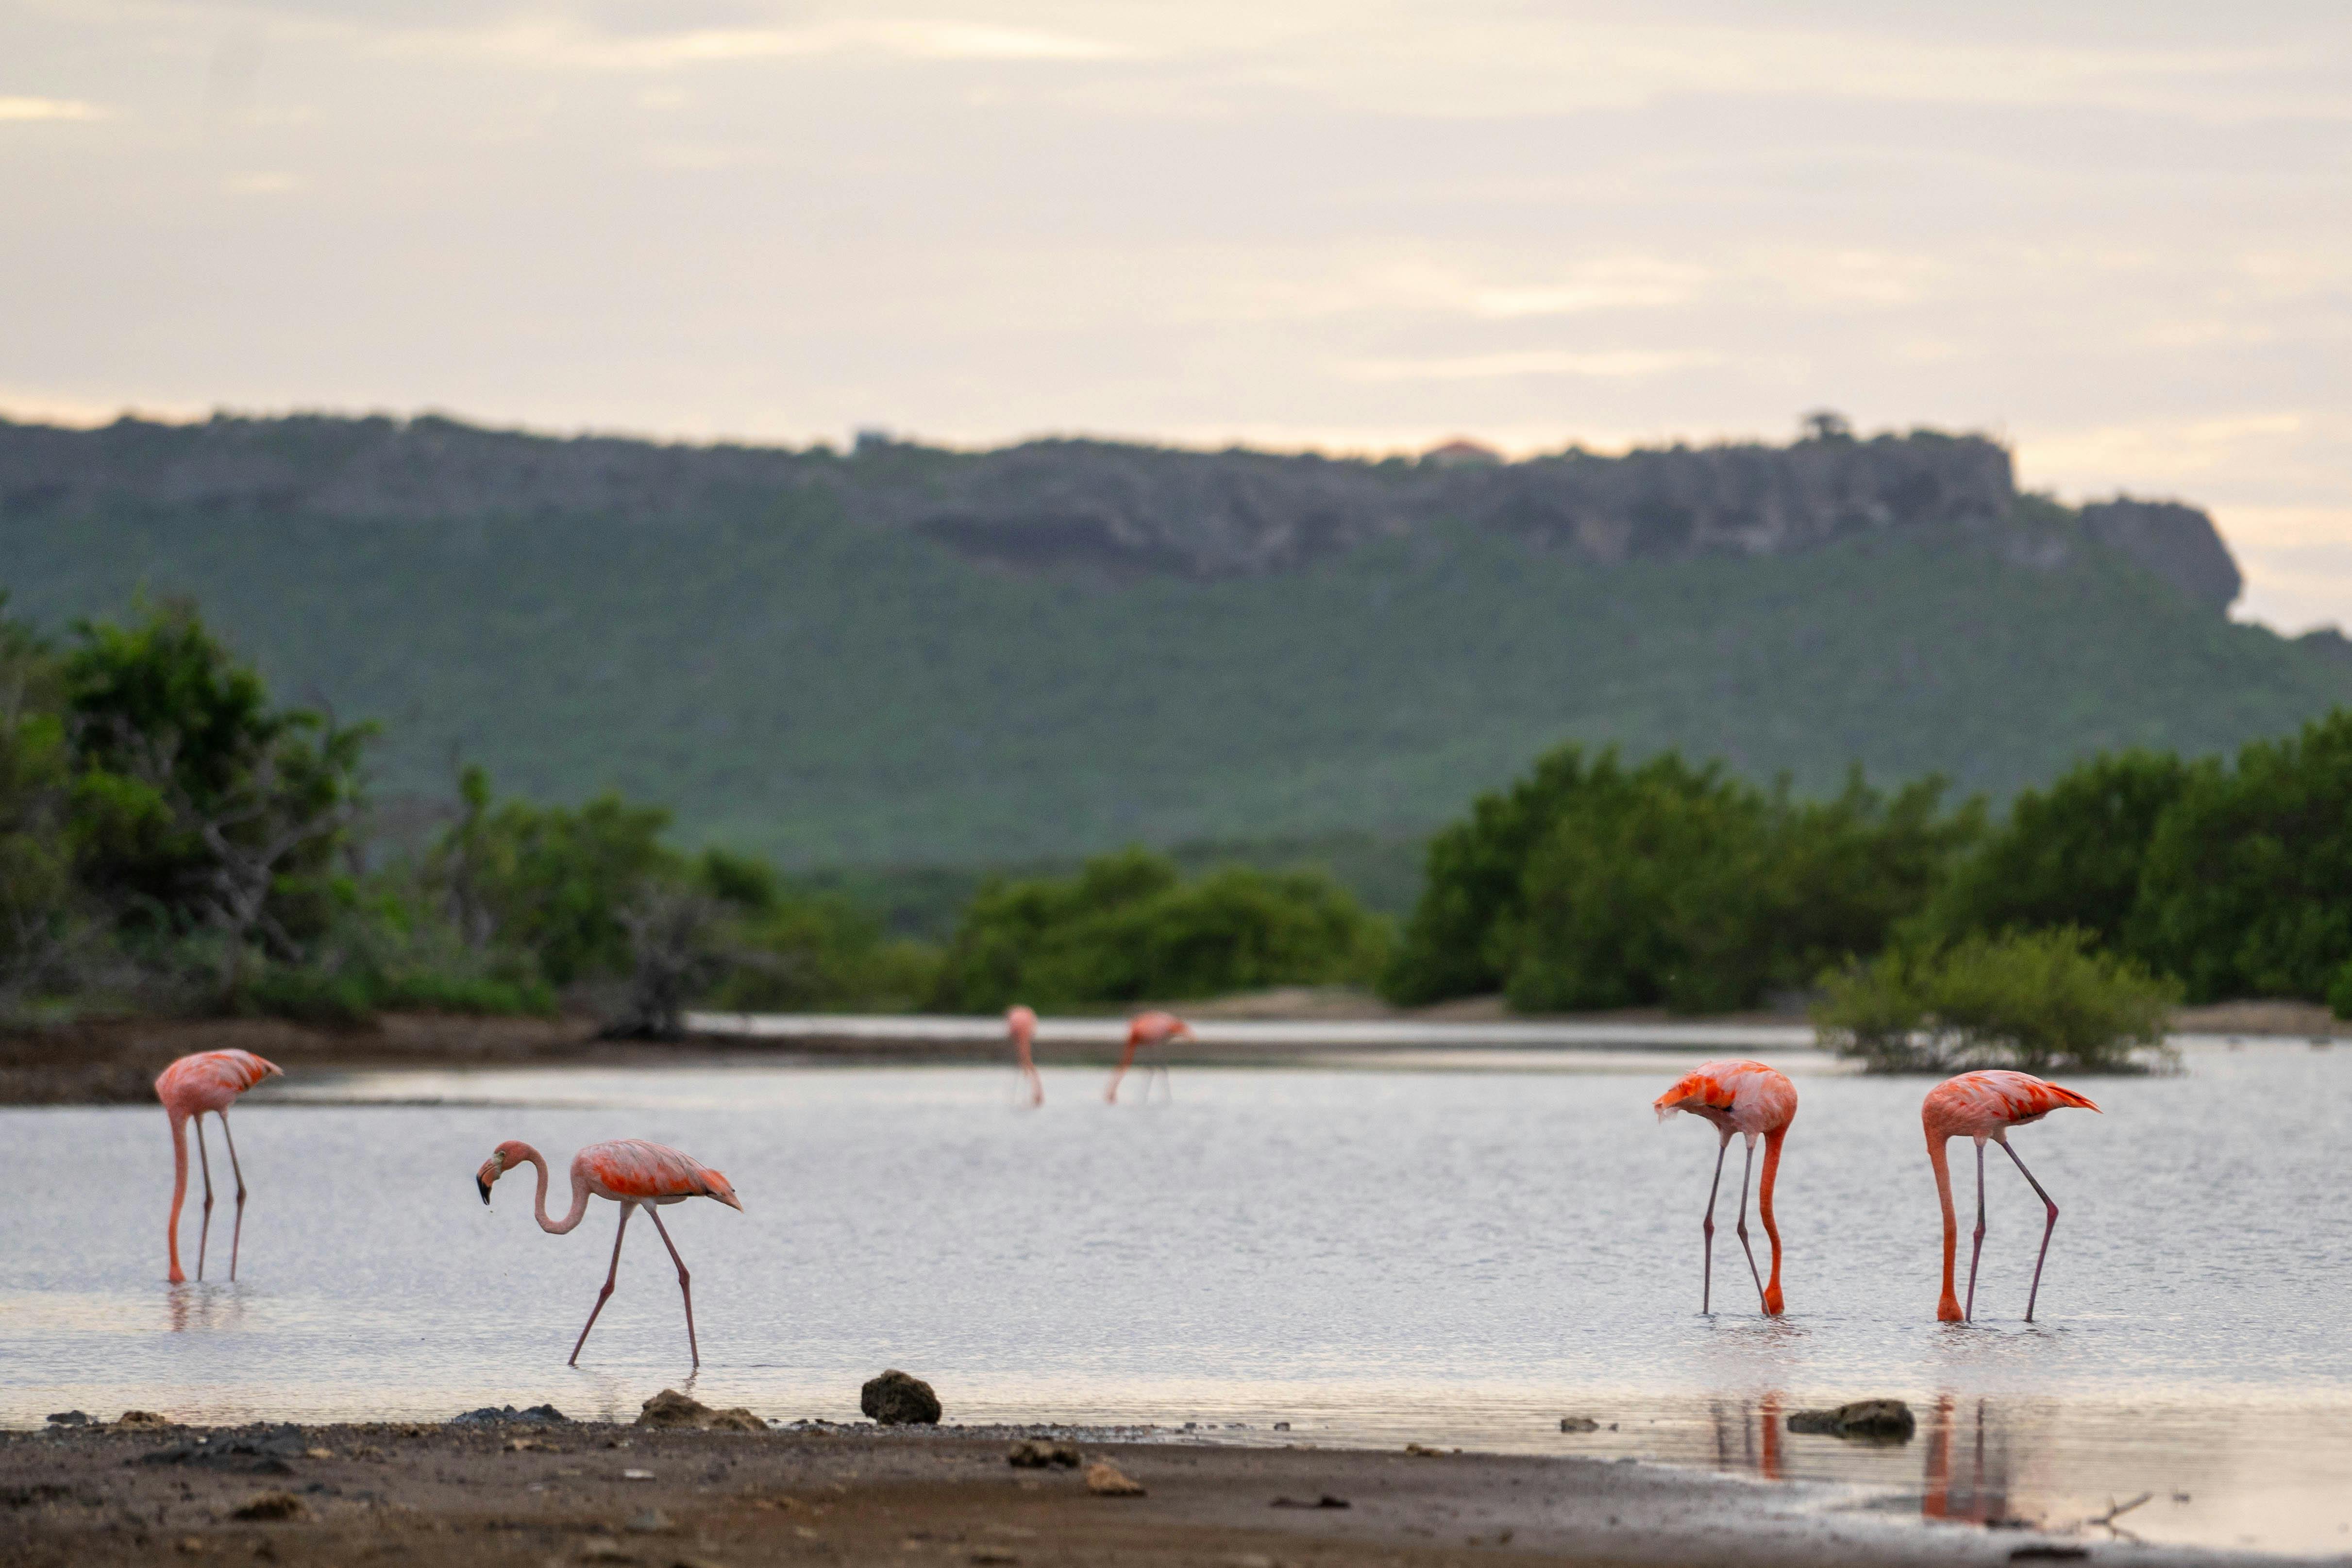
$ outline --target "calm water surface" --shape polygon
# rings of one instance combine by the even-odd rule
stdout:
[[[2064,1209],[2034,1326],[2020,1322],[2042,1212],[1998,1154],[1978,1325],[1936,1324],[1938,1227],[1916,1112],[1924,1082],[1807,1073],[1780,1187],[1789,1317],[1763,1322],[1727,1223],[1717,1258],[1717,1316],[1698,1315],[1698,1221],[1715,1140],[1690,1117],[1658,1127],[1646,1107],[1667,1074],[1618,1058],[1493,1071],[1179,1069],[1171,1101],[1106,1108],[1096,1071],[1051,1072],[1043,1112],[1014,1110],[1009,1073],[963,1068],[736,1068],[408,1074],[311,1080],[254,1095],[236,1115],[252,1197],[238,1284],[224,1284],[226,1203],[205,1285],[163,1283],[170,1155],[157,1108],[0,1110],[16,1199],[0,1223],[0,1423],[36,1424],[48,1410],[155,1408],[189,1420],[439,1418],[479,1404],[553,1402],[573,1415],[621,1417],[688,1373],[675,1278],[650,1225],[634,1224],[617,1292],[575,1371],[563,1363],[610,1255],[612,1205],[562,1238],[531,1224],[528,1172],[480,1205],[471,1173],[499,1139],[524,1137],[562,1168],[581,1142],[632,1135],[675,1144],[729,1172],[749,1212],[694,1202],[665,1215],[695,1275],[704,1400],[777,1415],[855,1419],[857,1384],[887,1364],[929,1377],[959,1420],[1194,1422],[1236,1438],[1392,1443],[1622,1456],[1864,1484],[1873,1507],[2065,1522],[2151,1491],[2121,1522],[2147,1538],[2337,1552],[2352,1547],[2352,1205],[2346,1203],[2352,1054],[2271,1045],[2190,1050],[2184,1077],[2084,1083],[2107,1114],[2061,1113],[2016,1141]],[[1914,1443],[1875,1451],[1782,1430],[1787,1410],[1878,1394],[1906,1397],[1924,1418]],[[1597,1434],[1559,1433],[1561,1415],[1596,1417]]]

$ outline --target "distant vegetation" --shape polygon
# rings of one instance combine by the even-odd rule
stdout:
[[[1390,931],[1327,875],[1310,870],[1274,874],[1243,867],[1225,867],[1186,883],[1166,857],[1132,849],[1089,861],[1075,879],[992,882],[975,897],[945,955],[933,1001],[942,1011],[994,1011],[1016,1002],[1059,1008],[1208,996],[1287,984],[1367,984],[1378,974],[1390,945]]]
[[[922,867],[961,888],[912,922],[938,940],[984,868],[1075,864],[1124,846],[1421,839],[1563,740],[1642,760],[1674,750],[1758,784],[1788,772],[1798,797],[1834,796],[1856,761],[1878,782],[1939,774],[1998,804],[2102,748],[2211,755],[2352,702],[2352,663],[2218,614],[2236,575],[2202,519],[2184,508],[2062,508],[2012,489],[2005,454],[1988,441],[1929,434],[1547,459],[1451,470],[1254,453],[1192,454],[1066,441],[969,455],[878,441],[852,453],[701,449],[514,437],[439,422],[310,419],[66,432],[0,426],[0,563],[17,614],[60,638],[78,616],[127,617],[137,590],[192,595],[277,691],[385,721],[371,766],[386,805],[446,798],[453,750],[523,799],[575,805],[606,791],[669,807],[679,846],[716,845],[847,880]]]

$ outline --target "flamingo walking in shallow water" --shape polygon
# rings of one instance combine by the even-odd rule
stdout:
[[[1130,1022],[1122,1056],[1106,1090],[1106,1102],[1115,1103],[1118,1087],[1139,1048],[1145,1047],[1161,1047],[1173,1038],[1194,1039],[1194,1035],[1188,1025],[1173,1015],[1163,1011],[1152,1011],[1139,1016]]]
[[[1013,1005],[1005,1014],[1008,1035],[1015,1049],[1018,1070],[1023,1079],[1032,1108],[1042,1107],[1044,1097],[1042,1081],[1033,1060],[1032,1045],[1037,1026],[1036,1014],[1026,1005]]]
[[[1718,1155],[1703,1226],[1703,1314],[1711,1310],[1711,1258],[1715,1207],[1725,1154],[1734,1132],[1745,1135],[1747,1152],[1737,1233],[1747,1257],[1765,1315],[1778,1316],[1784,1310],[1781,1280],[1782,1248],[1771,1203],[1785,1133],[1797,1110],[1798,1094],[1787,1076],[1761,1062],[1741,1059],[1706,1062],[1682,1078],[1653,1103],[1661,1122],[1678,1110],[1700,1116],[1715,1126],[1719,1133]],[[1758,1136],[1765,1141],[1765,1158],[1759,1196],[1759,1215],[1770,1245],[1771,1268],[1769,1285],[1758,1272],[1746,1223],[1747,1198]]]
[[[2021,1071],[1995,1069],[1963,1073],[1935,1087],[1923,1100],[1922,1120],[1942,1211],[1943,1233],[1943,1278],[1937,1316],[1941,1321],[1972,1321],[1974,1288],[1986,1229],[1984,1147],[1988,1139],[2000,1145],[2046,1205],[2045,1230],[2034,1271],[2024,1321],[2032,1322],[2040,1279],[2060,1209],[2008,1142],[2007,1130],[2040,1121],[2053,1110],[2070,1107],[2099,1111],[2088,1098]],[[1979,1204],[1965,1307],[1954,1291],[1957,1224],[1947,1157],[1947,1141],[1957,1136],[1972,1136],[1976,1144]]]
[[[535,1216],[541,1229],[555,1236],[569,1233],[583,1220],[591,1194],[619,1202],[620,1215],[609,1273],[567,1363],[574,1365],[590,1331],[614,1288],[621,1246],[628,1221],[638,1205],[646,1206],[674,1261],[684,1303],[693,1365],[698,1369],[698,1350],[691,1311],[690,1274],[659,1219],[658,1208],[700,1195],[742,1210],[728,1177],[676,1150],[640,1140],[621,1140],[591,1144],[576,1153],[571,1166],[572,1205],[562,1220],[551,1219],[545,1205],[550,1179],[546,1161],[532,1146],[517,1141],[503,1142],[478,1172],[478,1185],[486,1207],[490,1202],[490,1186],[507,1171],[525,1163],[536,1167]]]
[[[207,1110],[218,1116],[236,1182],[236,1214],[232,1242],[231,1282],[236,1279],[243,1210],[248,1198],[225,1111],[244,1092],[270,1076],[282,1076],[282,1069],[257,1055],[238,1048],[193,1054],[172,1062],[155,1080],[156,1091],[169,1116],[173,1149],[174,1181],[168,1221],[170,1283],[185,1283],[178,1248],[178,1227],[187,1185],[186,1133],[188,1121],[194,1118],[204,1184],[197,1277],[201,1281],[214,1199],[201,1118]]]

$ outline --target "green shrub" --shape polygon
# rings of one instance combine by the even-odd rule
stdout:
[[[944,1011],[992,1011],[1019,1000],[1039,1006],[1069,1006],[1199,997],[1288,984],[1368,984],[1381,970],[1389,944],[1388,923],[1367,913],[1328,876],[1312,869],[1276,872],[1228,866],[1185,883],[1167,858],[1135,848],[1089,860],[1075,879],[991,883],[976,896],[940,965],[932,1004]]]
[[[1520,1010],[1576,1010],[1662,1004],[1682,1011],[1709,1011],[1752,1005],[1774,988],[1801,989],[1825,965],[1881,948],[1896,924],[1925,907],[1955,855],[1979,831],[1980,807],[1943,812],[1941,780],[1921,780],[1887,797],[1854,773],[1832,801],[1797,802],[1784,784],[1767,793],[1734,777],[1721,763],[1695,768],[1670,752],[1628,769],[1610,749],[1589,760],[1573,745],[1545,756],[1527,781],[1475,803],[1470,817],[1432,841],[1425,889],[1381,986],[1390,999],[1409,1004],[1501,988]]]
[[[1874,959],[1823,976],[1824,993],[1811,1014],[1829,1047],[1877,1071],[1951,1072],[1986,1068],[2108,1071],[2131,1070],[2136,1048],[2162,1048],[2168,1015],[2181,995],[2178,983],[2151,975],[2135,962],[2095,950],[2088,931],[2063,930],[1970,936],[1946,949],[1890,948]]]
[[[2352,711],[2339,710],[2288,739],[2246,745],[2231,768],[2200,767],[2160,820],[2148,846],[2133,925],[2133,949],[2148,962],[2181,977],[2191,998],[2203,1002],[2246,995],[2327,998],[2352,952]]]

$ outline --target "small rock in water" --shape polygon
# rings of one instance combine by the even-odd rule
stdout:
[[[1015,1443],[1008,1453],[1007,1462],[1016,1468],[1075,1468],[1080,1465],[1082,1457],[1077,1447],[1068,1442],[1031,1439]]]
[[[1916,1431],[1916,1419],[1905,1402],[1898,1399],[1872,1399],[1849,1403],[1832,1409],[1808,1410],[1790,1413],[1786,1421],[1790,1431],[1885,1442],[1906,1442]]]
[[[120,1427],[142,1428],[164,1427],[174,1424],[166,1417],[152,1412],[135,1410],[125,1410],[115,1424]]]
[[[1599,1424],[1594,1418],[1577,1416],[1564,1416],[1559,1419],[1559,1429],[1565,1433],[1580,1433],[1599,1430]]]
[[[938,1425],[943,1409],[931,1385],[901,1371],[891,1368],[862,1385],[860,1403],[862,1413],[881,1425]]]
[[[280,1491],[259,1494],[231,1512],[231,1518],[241,1521],[288,1521],[307,1518],[309,1511],[302,1500],[289,1493]]]
[[[89,1424],[89,1416],[79,1409],[49,1414],[45,1417],[48,1424],[63,1426],[82,1426]]]
[[[638,1533],[665,1533],[676,1528],[674,1520],[657,1509],[648,1508],[629,1520],[625,1527],[629,1531]]]
[[[1089,1492],[1099,1496],[1120,1497],[1139,1497],[1147,1495],[1145,1487],[1126,1475],[1108,1461],[1097,1461],[1087,1467],[1085,1472],[1085,1482]]]
[[[1280,1421],[1273,1424],[1272,1430],[1287,1432],[1292,1429],[1291,1423],[1287,1421]]]

